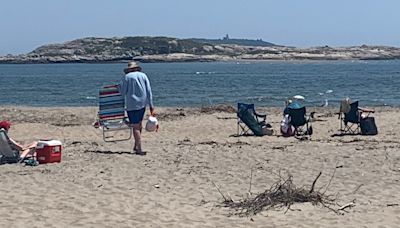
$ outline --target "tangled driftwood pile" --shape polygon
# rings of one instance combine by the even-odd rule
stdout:
[[[271,188],[253,197],[249,197],[239,201],[233,201],[230,197],[226,197],[220,192],[224,199],[222,206],[230,208],[235,210],[237,215],[244,216],[251,216],[266,210],[280,208],[286,208],[288,211],[292,205],[296,203],[303,203],[308,202],[314,205],[321,205],[337,213],[339,211],[332,208],[335,203],[335,199],[325,194],[325,192],[319,192],[314,189],[316,181],[317,181],[321,174],[320,172],[314,181],[310,189],[306,189],[303,187],[297,187],[293,182],[292,176],[290,176],[286,179],[281,179],[272,185]]]

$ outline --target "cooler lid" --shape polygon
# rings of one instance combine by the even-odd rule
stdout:
[[[55,146],[62,145],[61,141],[57,140],[41,140],[39,141],[38,142],[38,146]]]

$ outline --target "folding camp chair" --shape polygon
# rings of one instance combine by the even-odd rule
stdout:
[[[254,135],[260,136],[264,135],[262,131],[262,127],[265,126],[269,126],[266,122],[266,115],[264,114],[259,114],[255,111],[255,107],[254,104],[252,104],[238,103],[237,108],[237,136],[245,135],[249,135],[249,131],[253,131]]]
[[[295,136],[297,136],[312,135],[313,131],[311,124],[311,121],[314,113],[312,113],[308,116],[306,113],[306,107],[302,107],[300,108],[289,108],[290,125],[291,125],[295,128],[294,132]]]
[[[99,126],[102,130],[103,136],[103,140],[106,142],[112,142],[129,140],[132,136],[132,130],[130,126],[127,118],[125,115],[125,111],[124,104],[125,106],[124,98],[121,94],[118,89],[118,85],[111,85],[102,87],[99,92],[99,101],[98,122]],[[122,131],[128,131],[128,134],[122,135]]]
[[[341,134],[359,134],[361,131],[360,123],[361,121],[361,117],[365,118],[369,116],[370,114],[374,112],[374,110],[370,110],[362,108],[359,107],[359,103],[360,102],[356,101],[350,104],[349,105],[349,109],[343,109],[343,103],[342,101],[341,108],[339,114],[340,124],[340,128]]]
[[[10,141],[7,135],[7,133],[4,129],[0,129],[0,164],[11,163],[16,163],[20,161],[19,151],[11,146]]]

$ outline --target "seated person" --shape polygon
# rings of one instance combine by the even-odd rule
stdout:
[[[290,124],[289,109],[297,109],[302,107],[302,106],[299,102],[295,101],[297,100],[293,101],[289,99],[285,101],[285,107],[283,113],[283,118],[281,122],[280,130],[283,136],[286,137],[293,136],[294,134],[294,129],[292,125]]]
[[[290,100],[285,101],[285,108],[283,112],[284,116],[289,114],[289,109],[296,109],[304,107],[298,102],[297,101],[293,101],[289,99]]]
[[[340,108],[339,113],[334,113],[339,115],[338,119],[339,118],[340,119],[342,114],[346,114],[350,111],[351,107],[352,106],[350,106],[352,102],[351,102],[350,98],[347,97],[342,100],[340,104]],[[358,105],[357,109],[359,112],[360,118],[362,119],[368,116],[370,114],[368,113],[372,113],[376,112],[372,109],[371,109],[360,107]]]
[[[10,146],[20,152],[20,158],[23,159],[24,159],[29,156],[28,155],[36,157],[36,152],[33,150],[32,149],[36,148],[37,144],[37,142],[35,141],[25,145],[20,144],[11,138],[9,137],[10,142]],[[4,129],[7,133],[11,126],[11,123],[7,121],[0,121],[0,129]]]

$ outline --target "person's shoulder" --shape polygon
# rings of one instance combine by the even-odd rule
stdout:
[[[124,76],[127,78],[133,78],[138,77],[138,76],[137,72],[131,72],[127,74]]]
[[[139,77],[146,78],[147,78],[147,75],[145,73],[141,72],[137,72]]]
[[[142,72],[138,71],[134,71],[136,72],[131,72],[125,75],[127,77],[134,77],[137,76],[135,77],[140,76],[146,76],[146,74]]]

